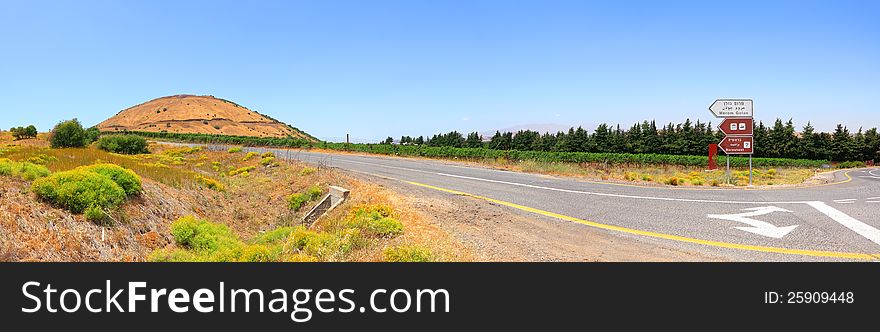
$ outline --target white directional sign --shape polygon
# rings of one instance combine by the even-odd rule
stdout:
[[[717,117],[723,118],[730,117],[753,117],[753,99],[718,99],[710,105],[709,110]]]
[[[773,206],[742,209],[749,212],[722,215],[712,214],[708,215],[709,218],[720,219],[738,222],[749,225],[751,227],[733,227],[737,229],[773,238],[782,238],[799,225],[794,225],[782,227],[778,227],[767,222],[750,218],[764,215],[776,212],[792,212],[792,211]]]

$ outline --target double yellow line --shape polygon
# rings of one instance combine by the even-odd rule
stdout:
[[[842,252],[794,249],[740,244],[692,238],[668,234],[640,230],[594,222],[555,213],[513,203],[468,193],[410,181],[402,181],[409,184],[452,194],[470,197],[487,201],[501,205],[545,216],[577,223],[596,228],[625,233],[681,242],[697,244],[721,248],[745,250],[759,252],[784,254],[860,260],[880,260],[880,254],[873,254]]]

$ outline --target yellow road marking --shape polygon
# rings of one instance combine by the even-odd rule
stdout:
[[[880,260],[880,254],[872,254],[826,251],[783,248],[741,244],[707,240],[686,237],[668,234],[646,231],[611,225],[594,222],[555,213],[517,204],[468,193],[410,181],[403,181],[409,184],[458,195],[471,197],[533,213],[602,229],[681,242],[691,243],[722,248],[795,255],[852,259],[865,260]]]

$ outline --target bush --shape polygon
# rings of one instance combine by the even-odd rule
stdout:
[[[37,180],[32,185],[32,191],[36,193],[37,197],[52,204],[78,214],[83,212],[90,207],[97,207],[103,209],[115,209],[124,201],[126,194],[124,190],[108,176],[79,169],[56,173]]]
[[[365,231],[378,236],[385,237],[393,237],[399,235],[403,233],[403,224],[399,221],[395,219],[391,218],[383,218],[378,220],[371,220],[366,223]]]
[[[220,249],[236,246],[240,240],[231,232],[227,226],[210,222],[190,216],[186,216],[179,219],[172,224],[171,229],[171,233],[177,245],[196,251],[216,251]]]
[[[393,213],[390,207],[382,205],[368,205],[366,206],[359,206],[352,210],[347,220],[347,226],[362,230],[370,235],[382,237],[391,237],[399,235],[403,233],[403,224],[399,221],[391,217]]]
[[[77,119],[71,119],[73,120],[62,121],[53,128],[50,138],[50,144],[52,148],[73,148],[86,146],[89,142],[84,129]]]
[[[197,176],[196,179],[197,182],[212,190],[214,190],[220,192],[225,192],[225,186],[218,181],[213,179],[201,176]]]
[[[384,250],[383,254],[385,262],[431,262],[435,260],[429,249],[418,246],[399,246],[397,247],[390,247]]]
[[[233,147],[228,150],[228,153],[232,154],[233,153],[238,153],[242,152],[242,148],[240,147]]]
[[[305,193],[296,193],[292,194],[287,197],[288,207],[290,210],[297,211],[307,202],[316,200],[322,196],[322,190],[319,186],[315,185],[307,189]]]
[[[302,176],[306,176],[314,174],[318,170],[315,168],[309,167],[305,167],[300,171],[300,175]]]
[[[674,186],[678,186],[680,184],[681,180],[676,177],[670,177],[672,178],[668,178],[665,182],[666,184]]]
[[[252,171],[257,168],[253,166],[246,166],[248,167],[243,167],[233,170],[228,173],[229,176],[235,176],[237,175],[248,176],[250,171]]]
[[[0,176],[11,176],[18,177],[26,181],[32,181],[49,175],[52,173],[44,166],[35,164],[28,162],[17,162],[7,159],[0,159]]]
[[[256,237],[253,241],[253,243],[258,244],[272,244],[284,239],[288,238],[296,229],[295,227],[282,227],[264,233]]]
[[[242,161],[248,161],[255,157],[259,155],[258,153],[254,152],[248,152],[244,158],[243,157]]]
[[[353,247],[353,238],[357,235],[352,232],[343,232],[338,234],[323,232],[320,233],[308,230],[303,227],[297,227],[290,235],[290,242],[294,245],[295,249],[308,255],[327,260],[337,259],[350,252]]]
[[[113,135],[101,137],[98,141],[97,147],[102,150],[114,153],[133,155],[140,154],[147,154],[149,153],[147,141],[142,137],[131,135]]]
[[[89,128],[85,131],[85,135],[88,142],[91,143],[97,141],[101,135],[101,134],[100,130],[96,127],[95,128],[94,126]]]
[[[84,211],[84,215],[86,220],[98,225],[105,225],[108,218],[105,212],[100,208],[96,206],[90,206]]]
[[[142,182],[140,177],[133,171],[114,164],[96,164],[94,165],[77,167],[77,169],[97,173],[108,177],[122,188],[127,196],[134,196],[139,194],[142,190]]]
[[[837,164],[837,168],[842,168],[840,169],[847,168],[856,168],[865,167],[866,164],[863,162],[854,161],[850,161],[848,162],[844,162]]]
[[[263,158],[260,162],[261,165],[266,166],[273,166],[271,165],[275,164],[275,157],[266,157],[268,158]]]
[[[266,152],[261,155],[261,158],[274,158],[276,157],[274,153],[272,152]]]

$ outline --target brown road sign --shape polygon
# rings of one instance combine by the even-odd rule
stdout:
[[[727,136],[719,143],[719,147],[727,154],[753,154],[753,136]]]
[[[725,118],[720,124],[718,128],[722,132],[727,135],[753,135],[753,118]]]

